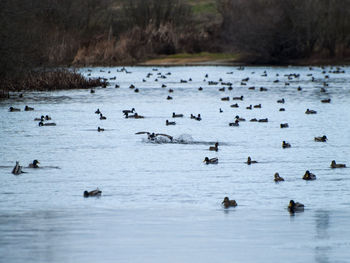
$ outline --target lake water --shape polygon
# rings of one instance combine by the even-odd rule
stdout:
[[[233,67],[158,67],[157,71],[150,67],[127,67],[128,73],[117,68],[105,68],[81,69],[82,74],[94,77],[117,78],[106,88],[97,88],[94,94],[87,90],[25,93],[23,98],[15,98],[0,102],[0,262],[84,262],[95,260],[102,262],[349,262],[350,236],[350,169],[330,169],[331,160],[350,165],[350,68],[345,66],[343,74],[332,73],[336,68],[280,67],[246,67],[243,71]],[[146,135],[134,135],[141,131],[169,134],[175,138],[173,144],[167,139],[149,143]],[[306,211],[290,215],[287,208],[290,199],[303,203]],[[42,115],[50,115],[57,126],[40,127],[33,119]],[[97,188],[103,190],[100,198],[83,198],[83,191]],[[123,118],[122,110],[134,108],[144,119]],[[238,207],[225,209],[220,205],[225,195],[237,201]],[[16,176],[10,172],[18,160],[26,173]],[[317,175],[317,181],[302,181],[306,169]],[[246,119],[239,127],[229,127],[236,115]],[[219,158],[218,165],[206,165],[203,161],[206,156]],[[40,161],[40,169],[25,168],[35,159]],[[272,180],[276,171],[286,180],[277,184]],[[313,137],[327,135],[328,142],[315,142]],[[252,118],[268,118],[268,123],[248,122]],[[217,140],[220,144],[218,153],[208,150]],[[250,166],[245,163],[248,156],[259,162]],[[190,118],[190,114],[201,114],[201,122]],[[291,148],[281,149],[283,139],[291,144]],[[99,108],[107,120],[101,120],[95,112]],[[21,112],[8,112],[10,106],[21,108]],[[184,118],[171,118],[173,112],[184,114]],[[248,105],[262,104],[262,108],[245,109]],[[35,111],[23,112],[25,105],[34,107]],[[318,111],[313,115],[304,114],[307,108]],[[165,126],[166,119],[177,122],[174,126]],[[218,81],[233,83],[232,90]],[[243,96],[243,101],[232,101],[232,97]],[[289,128],[280,129],[280,123],[289,123]],[[129,87],[132,83],[139,89],[139,94]],[[285,74],[301,74],[290,79]],[[332,103],[321,103],[321,99],[329,99]],[[217,81],[219,85],[209,85],[209,81]],[[248,77],[249,81],[242,85],[241,80]],[[96,132],[99,125],[105,132]],[[284,97],[285,104],[276,103]],[[231,101],[221,101],[228,95]],[[238,102],[239,108],[229,106]],[[260,87],[265,87],[268,91],[260,91]],[[189,81],[181,84],[180,79]],[[174,100],[167,100],[169,94]]]

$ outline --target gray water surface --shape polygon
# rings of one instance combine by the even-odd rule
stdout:
[[[329,73],[336,68],[278,67],[246,67],[243,71],[233,67],[159,67],[156,71],[149,67],[128,67],[129,74],[119,68],[97,68],[80,70],[85,76],[115,78],[107,88],[97,88],[93,95],[87,90],[25,93],[23,98],[15,98],[0,102],[0,262],[83,262],[94,260],[105,262],[349,262],[350,236],[350,169],[330,169],[331,160],[350,165],[350,81],[349,66],[343,74]],[[168,134],[174,137],[173,143],[166,139],[150,143],[145,135],[134,135],[140,131],[145,131]],[[306,211],[290,215],[286,209],[290,199],[303,203]],[[50,115],[57,126],[41,128],[33,119],[42,115]],[[122,110],[134,108],[145,119],[124,119]],[[226,195],[238,202],[237,208],[224,209],[220,204]],[[97,188],[102,190],[101,198],[83,198],[83,191]],[[26,173],[16,176],[10,172],[18,160]],[[307,169],[317,175],[317,181],[305,181],[301,179]],[[239,127],[229,127],[236,114],[246,119]],[[218,165],[206,165],[202,162],[206,156],[219,158]],[[208,81],[220,81],[233,83],[231,91],[225,84],[209,85]],[[35,158],[40,161],[40,169],[26,168]],[[286,180],[277,184],[272,179],[276,171]],[[314,142],[314,136],[328,136],[328,142]],[[209,146],[219,141],[219,152],[208,151]],[[248,122],[253,118],[269,118],[267,123]],[[259,163],[248,166],[245,162],[249,155]],[[108,120],[101,120],[95,112],[98,107]],[[190,119],[190,114],[201,114],[202,121]],[[281,149],[283,139],[293,146],[288,149]],[[21,112],[7,112],[10,106],[21,108]],[[184,118],[171,118],[173,112],[185,114]],[[318,111],[315,115],[304,114],[307,108]],[[177,122],[175,126],[165,126],[166,119]],[[35,111],[23,112],[25,105],[34,107]],[[262,104],[262,108],[245,109],[251,105]],[[242,96],[244,101],[231,101],[232,97]],[[280,123],[288,123],[290,128],[280,129]],[[132,83],[139,89],[139,94],[129,87]],[[320,101],[331,97],[331,103],[325,104]],[[246,85],[240,84],[245,77],[250,77]],[[301,74],[290,79],[285,74]],[[225,96],[230,96],[230,101],[220,101]],[[281,98],[285,99],[284,105],[276,102]],[[97,132],[97,126],[104,128],[104,132]],[[229,106],[238,102],[239,108]],[[266,87],[267,91],[259,91],[260,87]],[[174,100],[165,100],[169,94]],[[179,81],[191,79],[186,84]],[[224,92],[218,90],[225,86]]]

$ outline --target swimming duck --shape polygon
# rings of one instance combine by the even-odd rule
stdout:
[[[92,89],[90,91],[91,94],[95,93],[95,91],[96,90]]]
[[[201,91],[204,89],[201,87],[199,87],[198,90]]]
[[[229,198],[227,197],[225,197],[222,203],[223,204],[225,208],[234,207],[236,207],[237,206],[237,202],[234,200],[229,200]]]
[[[131,118],[138,119],[142,119],[145,117],[141,115],[139,115],[139,114],[135,112],[135,114],[133,115],[128,116],[130,115],[126,115],[125,119],[126,118]]]
[[[241,121],[247,121],[245,119],[240,117],[237,115],[235,117],[236,120]]]
[[[230,105],[230,107],[234,108],[238,108],[239,106],[237,103],[235,104]]]
[[[168,91],[169,93],[173,93],[175,91],[173,89],[169,89]]]
[[[302,91],[302,88],[300,86],[296,89],[299,91]]]
[[[175,118],[182,118],[183,116],[183,114],[175,114],[175,112],[173,112],[172,117]]]
[[[42,126],[56,126],[56,123],[43,123],[41,120],[39,123],[40,128]]]
[[[307,170],[304,175],[302,179],[305,180],[316,180],[316,176],[315,175],[311,173]]]
[[[88,191],[84,191],[84,197],[86,198],[92,196],[101,196],[102,191],[97,188],[96,190]]]
[[[254,118],[249,121],[251,122],[257,122],[259,121],[255,118]]]
[[[248,106],[247,105],[246,109],[251,110],[252,110],[252,105]]]
[[[219,92],[220,91],[224,92],[225,91],[225,87],[221,87],[223,88],[219,88]]]
[[[259,119],[258,122],[268,122],[268,118],[264,118],[266,119]]]
[[[41,163],[37,160],[32,160],[34,161],[27,166],[30,168],[39,168],[38,164],[39,164]]]
[[[195,119],[195,120],[200,121],[202,120],[201,115],[199,113],[198,115]]]
[[[246,164],[247,163],[249,165],[256,163],[258,162],[256,161],[251,160],[251,158],[252,157],[248,156]]]
[[[95,112],[95,114],[100,114],[101,112],[99,109],[99,107]]]
[[[171,96],[167,96],[166,100],[167,99],[168,100],[172,100],[173,98]]]
[[[346,168],[346,165],[344,164],[337,164],[335,160],[334,159],[331,163],[330,167],[333,168]]]
[[[260,91],[267,91],[269,89],[262,87],[260,87]]]
[[[220,99],[223,101],[229,101],[229,97],[224,97]]]
[[[165,88],[168,87],[164,84],[163,83],[161,87],[163,88]]]
[[[218,164],[218,158],[212,158],[210,159],[207,157],[206,156],[203,162],[205,162],[207,164]]]
[[[290,148],[291,146],[291,144],[284,141],[282,143],[282,148]]]
[[[290,202],[288,206],[288,211],[292,213],[296,212],[300,212],[304,211],[304,205],[300,203],[296,202],[293,201],[295,200],[290,200]]]
[[[176,122],[169,122],[167,119],[166,122],[166,126],[171,125],[176,125]]]
[[[276,172],[274,175],[274,181],[277,182],[284,181],[284,178],[280,177],[279,173]]]
[[[10,107],[9,110],[9,112],[17,112],[21,110],[18,108]]]
[[[280,108],[279,111],[285,111],[285,108]]]
[[[282,123],[281,125],[280,123],[280,128],[288,128],[289,127],[288,123]]]
[[[314,110],[307,109],[305,113],[306,114],[315,114],[318,112]]]
[[[133,108],[130,110],[124,110],[122,111],[124,115],[126,115],[134,112],[136,110]],[[100,114],[101,113],[98,108],[98,112],[94,112]]]
[[[130,89],[134,89],[135,87],[132,83],[129,87]]]
[[[104,116],[102,115],[104,114],[100,113],[100,120],[105,120],[108,119]]]
[[[45,120],[51,120],[51,117],[47,115],[45,116]]]
[[[139,89],[137,88],[133,91],[136,93],[140,92],[139,91]]]
[[[257,104],[259,105],[254,105],[254,108],[261,108],[262,107],[261,104]]]
[[[330,97],[329,99],[324,99],[320,101],[323,103],[330,103],[331,101]]]
[[[277,104],[278,103],[284,104],[285,102],[284,98],[277,100]]]
[[[106,129],[98,127],[97,131],[100,132],[102,132]]]
[[[220,108],[219,111],[221,113],[224,111]]]
[[[18,175],[22,173],[23,173],[22,168],[22,166],[20,166],[18,161],[16,161],[16,164],[12,171],[12,172],[14,175]]]
[[[24,109],[24,111],[32,111],[35,109],[26,105]]]
[[[115,88],[120,88],[120,85],[116,84],[115,83]]]
[[[230,126],[238,127],[239,125],[239,120],[237,119],[236,118],[235,122],[231,123],[229,123],[229,127]]]
[[[255,87],[253,86],[248,88],[250,90],[255,90]]]
[[[239,97],[233,97],[232,100],[243,100],[244,96],[243,95]]]
[[[218,145],[219,145],[217,141],[215,144],[215,146],[211,146],[209,147],[209,151],[218,151]]]
[[[315,137],[314,140],[318,142],[325,142],[329,139],[324,135],[321,137]]]
[[[43,115],[39,118],[35,118],[34,121],[39,121],[43,122],[45,118]]]

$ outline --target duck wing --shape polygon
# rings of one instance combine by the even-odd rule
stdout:
[[[164,136],[170,139],[171,140],[173,140],[173,137],[169,135],[165,134],[158,133],[154,135],[159,136]]]
[[[152,133],[148,132],[143,131],[135,133],[135,135],[144,134],[148,134],[149,135]]]

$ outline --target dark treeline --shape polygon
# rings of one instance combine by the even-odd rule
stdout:
[[[5,80],[18,77],[29,71],[42,69],[49,66],[66,65],[107,65],[130,64],[157,56],[183,52],[194,53],[203,51],[216,52],[230,52],[244,54],[243,61],[259,63],[284,63],[300,59],[315,58],[336,58],[342,60],[350,55],[350,0],[213,0],[216,4],[217,9],[215,14],[219,19],[198,15],[193,13],[193,1],[179,0],[37,0],[0,0],[0,78],[2,87]]]

